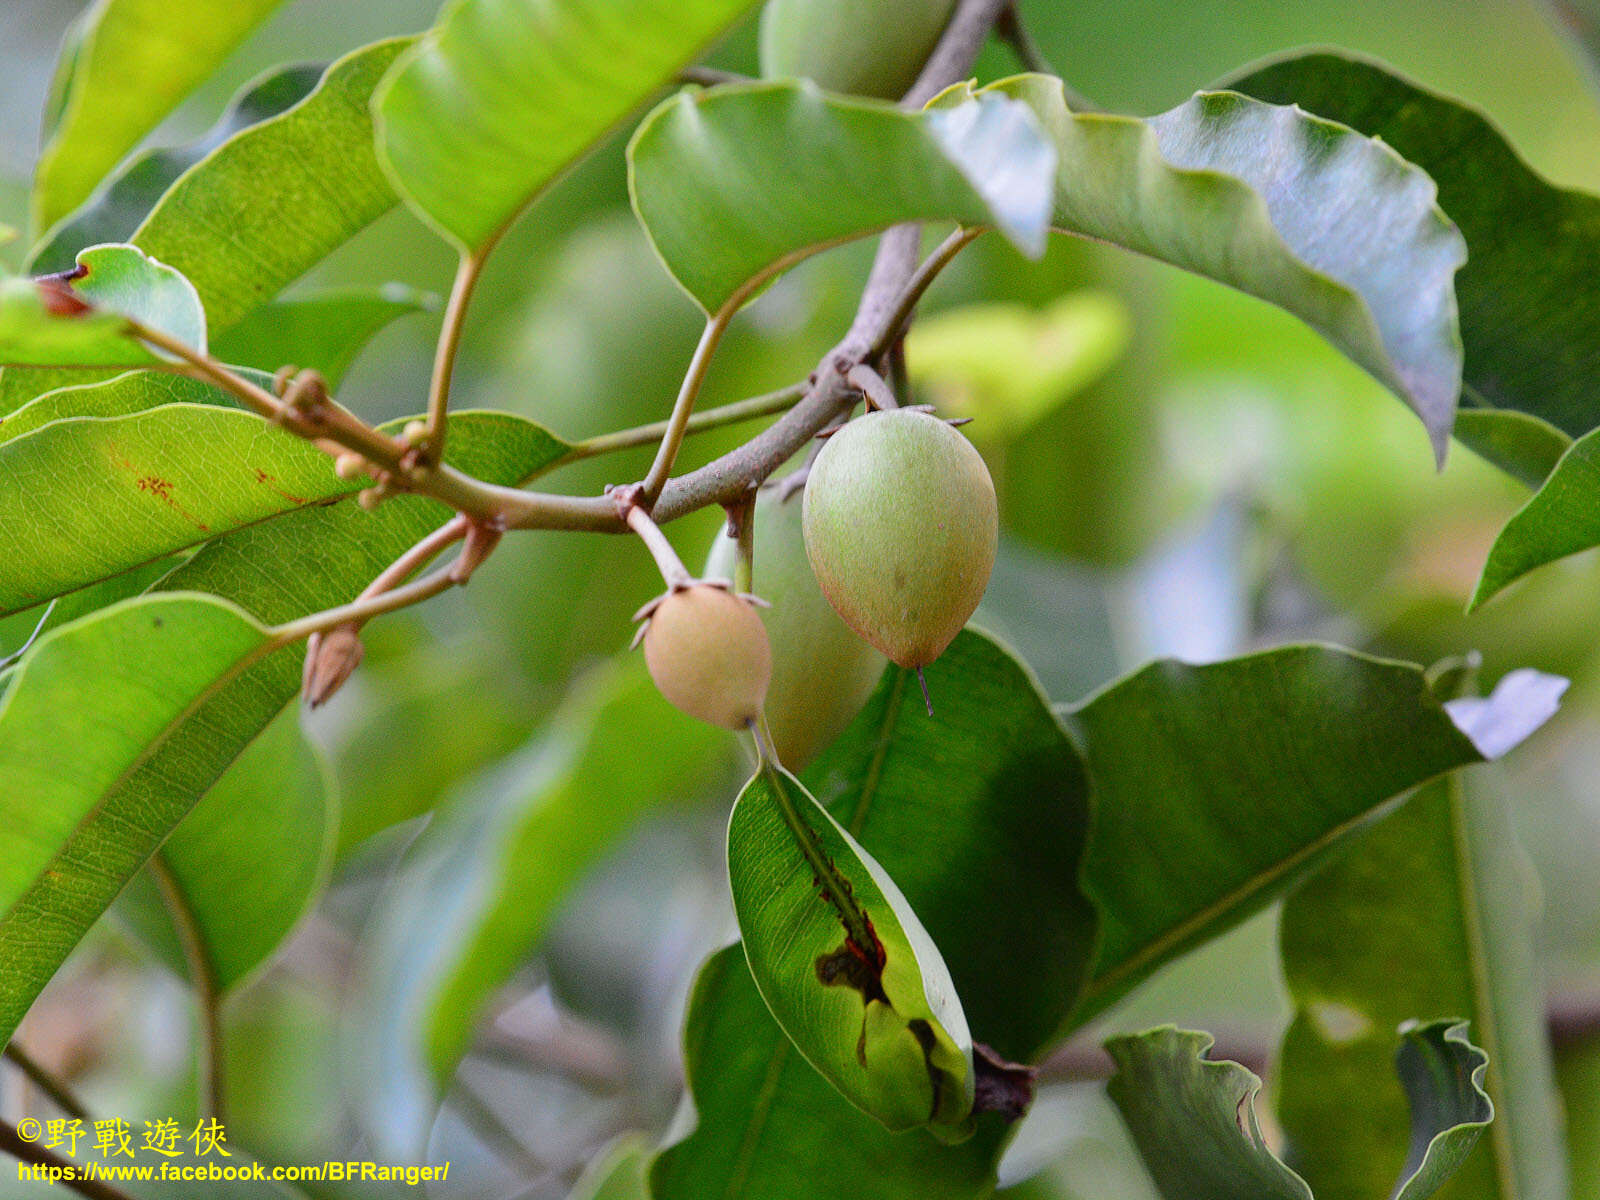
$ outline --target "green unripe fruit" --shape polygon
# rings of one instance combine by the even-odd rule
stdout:
[[[923,667],[938,657],[974,612],[987,586],[997,550],[998,522],[994,485],[983,460],[968,440],[947,423],[926,412],[902,409],[870,413],[850,422],[828,439],[811,469],[805,492],[803,523],[808,557],[824,594],[850,627],[904,668]]]
[[[664,595],[650,613],[642,644],[649,672],[661,694],[679,710],[709,723],[736,730],[745,729],[760,718],[771,675],[771,657],[766,631],[751,605],[720,586],[699,584]]]
[[[769,729],[781,763],[797,772],[838,736],[865,704],[886,666],[884,657],[854,633],[841,620],[824,597],[807,558],[802,531],[800,496],[782,499],[777,489],[761,492],[754,509],[754,591],[772,606],[760,612],[772,647],[772,676],[765,706]],[[724,535],[715,541],[704,571],[707,578],[734,578],[738,542]]]
[[[759,45],[761,72],[766,77],[809,77],[825,90],[896,100],[910,88],[946,26],[955,7],[955,0],[769,0],[762,14]]]

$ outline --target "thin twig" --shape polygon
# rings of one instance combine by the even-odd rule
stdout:
[[[349,623],[363,623],[377,616],[417,604],[440,594],[461,583],[452,564],[420,578],[409,584],[273,627],[269,631],[268,649],[276,650],[308,637],[313,633],[324,632]]]
[[[713,504],[726,504],[758,485],[853,403],[855,393],[842,376],[856,363],[873,359],[872,351],[893,341],[891,327],[902,323],[902,292],[917,276],[918,229],[914,225],[897,227],[884,234],[852,328],[821,364],[804,399],[749,442],[700,469],[667,481],[662,470],[654,467],[649,482],[662,484],[650,507],[657,524]],[[490,485],[442,464],[432,466],[407,460],[406,449],[332,403],[316,410],[325,420],[317,425],[286,411],[276,398],[228,371],[226,367],[154,330],[135,325],[132,332],[150,344],[186,362],[265,417],[274,418],[301,437],[332,439],[390,473],[392,488],[427,495],[497,528],[555,529],[617,533],[628,528],[611,497],[546,494]],[[904,103],[915,107],[965,76],[1006,0],[960,0],[950,23]],[[441,592],[449,583],[419,581],[355,612],[382,612],[414,602],[430,587]],[[695,391],[710,355],[697,352],[698,366],[692,366],[679,399]],[[667,429],[688,427],[687,405],[676,407]],[[676,451],[665,434],[659,462],[666,464]],[[297,623],[282,628],[304,637],[325,624],[306,628]]]
[[[1060,82],[1068,108],[1074,112],[1100,113],[1108,111],[1104,106],[1084,95],[1060,78],[1060,72],[1054,67],[1030,33],[1013,3],[996,21],[996,32],[1011,48],[1025,71],[1057,77]]]
[[[683,441],[687,426],[714,354],[738,308],[731,302],[708,319],[684,377],[656,457],[643,483],[642,504],[647,508],[652,507],[670,475]]]
[[[693,413],[686,424],[685,437],[708,430],[780,413],[792,407],[806,394],[807,384],[797,383],[779,390]],[[563,464],[617,451],[659,442],[668,430],[670,421],[664,420],[574,442],[559,462]]]
[[[905,329],[923,296],[934,281],[959,253],[985,232],[983,227],[956,229],[922,262],[895,300],[894,307],[869,351],[869,357],[875,359],[885,354],[904,335]]]
[[[642,541],[653,557],[667,587],[673,591],[689,585],[693,578],[648,511],[627,492],[621,492],[616,503],[628,526]]]
[[[740,500],[726,507],[727,517],[725,535],[734,540],[736,544],[733,590],[737,593],[750,595],[754,590],[754,548],[756,491],[751,490]]]
[[[437,345],[430,386],[422,455],[424,462],[431,466],[442,460],[448,426],[448,408],[454,367],[464,327],[467,308],[485,262],[484,254],[467,252],[461,257],[444,313]]]
[[[512,488],[500,487],[475,479],[443,463],[434,465],[412,460],[403,444],[365,424],[331,400],[302,416],[261,388],[231,371],[223,364],[158,330],[136,325],[133,330],[138,338],[188,364],[196,373],[231,394],[263,418],[333,453],[338,453],[328,442],[358,455],[391,476],[393,486],[433,497],[461,512],[493,522],[508,508],[521,512],[537,512],[554,527],[570,527],[558,523],[573,520],[572,528],[585,527],[577,517],[586,506],[572,506],[570,497],[537,496]]]
[[[1025,25],[1015,4],[1011,2],[995,22],[995,30],[999,37],[1013,49],[1020,64],[1028,72],[1059,76],[1059,72],[1054,68]]]
[[[865,363],[859,363],[848,372],[845,379],[853,386],[860,390],[871,408],[886,410],[898,408],[900,403],[890,386],[874,368]]]
[[[14,1126],[0,1121],[0,1151],[9,1154],[24,1163],[50,1168],[55,1178],[68,1189],[91,1200],[133,1200],[128,1194],[102,1181],[82,1177],[82,1167],[44,1147],[22,1139]]]
[[[917,80],[901,102],[904,107],[919,109],[942,91],[966,77],[989,34],[1011,0],[961,0]]]
[[[72,1092],[66,1083],[47,1070],[13,1041],[5,1046],[4,1057],[9,1061],[62,1112],[71,1117],[86,1121],[90,1119],[87,1109]]]
[[[201,1036],[198,1049],[199,1101],[202,1114],[226,1124],[224,1042],[221,1020],[221,999],[219,983],[206,949],[205,936],[181,886],[162,854],[158,852],[148,862],[148,868],[159,889],[181,945],[199,1011]]]
[[[470,521],[459,514],[421,539],[396,559],[363,590],[359,599],[368,599],[391,590],[405,582],[415,572],[425,566],[451,545],[465,537],[470,527]]]

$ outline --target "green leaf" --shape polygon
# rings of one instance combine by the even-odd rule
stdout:
[[[23,278],[0,279],[0,365],[59,366],[129,366],[161,361],[161,356],[129,336],[128,319],[165,333],[198,350],[206,349],[206,317],[194,288],[181,273],[128,245],[105,245],[86,249],[78,255],[74,287],[57,281],[38,282]]]
[[[1321,53],[1290,58],[1252,71],[1229,82],[1230,87],[1273,102],[1292,103],[1381,139],[1428,173],[1438,185],[1440,204],[1464,234],[1471,256],[1457,280],[1465,358],[1465,397],[1474,404],[1527,411],[1575,437],[1600,425],[1592,365],[1600,350],[1600,303],[1591,284],[1600,270],[1600,198],[1552,186],[1530,169],[1483,114],[1397,76],[1377,64]]]
[[[194,283],[216,336],[233,327],[395,204],[396,198],[377,162],[369,103],[379,79],[411,39],[399,37],[361,48],[332,63],[312,94],[283,113],[237,133],[188,170],[170,187],[130,239],[155,258],[175,267]]]
[[[168,404],[204,405],[244,411],[233,398],[208,383],[173,373],[151,370],[137,370],[121,374],[101,383],[77,384],[54,389],[28,402],[0,420],[0,443],[10,442],[56,421],[85,417],[106,418],[134,415]]]
[[[335,389],[354,360],[372,337],[397,319],[437,308],[436,296],[399,285],[388,286],[331,288],[270,302],[215,340],[213,354],[224,361],[254,367],[270,373],[287,364],[318,370],[331,387]]]
[[[1069,113],[1058,79],[1023,75],[980,92],[1013,96],[1031,106],[1055,142],[1060,160],[1052,223],[1059,229],[1110,242],[1224,283],[1284,308],[1300,318],[1403,399],[1420,416],[1441,459],[1454,419],[1461,378],[1461,348],[1453,280],[1467,253],[1463,239],[1436,203],[1432,181],[1382,142],[1293,108],[1268,106],[1229,92],[1204,93],[1148,121],[1114,115]]]
[[[1441,1010],[1470,1015],[1476,1040],[1496,1051],[1484,1087],[1501,1115],[1480,1147],[1469,1157],[1451,1194],[1482,1200],[1563,1200],[1567,1195],[1558,1111],[1545,1036],[1527,865],[1511,829],[1504,799],[1456,775],[1427,786],[1287,899],[1280,924],[1285,978],[1297,1008],[1280,1056],[1279,1117],[1294,1153],[1290,1161],[1325,1200],[1382,1195],[1408,1152],[1408,1138],[1400,1127],[1407,1098],[1390,1071],[1394,1030],[1419,1014]]]
[[[0,979],[0,1037],[9,1039],[37,991],[78,939],[196,799],[184,789],[171,788],[159,797],[138,794],[121,786],[198,708],[261,659],[271,646],[262,628],[229,603],[198,596],[160,596],[124,602],[48,634],[23,661],[0,707],[0,773],[9,783],[0,803],[11,846],[0,869],[0,956],[9,964]],[[62,764],[70,746],[70,770]]]
[[[1539,417],[1509,409],[1468,408],[1458,412],[1453,433],[1455,438],[1469,449],[1531,488],[1540,488],[1574,440]]]
[[[1036,254],[1043,248],[1056,157],[1028,108],[993,94],[939,111],[907,112],[882,103],[826,95],[807,83],[732,84],[706,92],[682,92],[662,104],[642,122],[628,149],[634,208],[669,271],[708,313],[742,303],[764,282],[809,254],[908,220],[954,220],[971,225],[996,225],[1021,247]]]
[[[60,81],[61,108],[37,167],[32,197],[32,218],[34,230],[43,232],[88,198],[105,175],[196,86],[205,80],[244,38],[281,4],[281,0],[202,0],[179,8],[162,0],[101,0],[86,24],[75,28],[66,49],[70,66]]]
[[[1171,1200],[1313,1200],[1307,1183],[1272,1154],[1263,1137],[1253,1105],[1262,1082],[1242,1065],[1204,1058],[1213,1041],[1209,1035],[1166,1027],[1112,1040],[1105,1045],[1119,1068],[1108,1087],[1161,1193]],[[1416,1159],[1407,1163],[1392,1194],[1395,1200],[1423,1200],[1439,1187],[1495,1114],[1481,1084],[1488,1057],[1466,1039],[1465,1025],[1444,1021],[1403,1029],[1395,1062],[1412,1103],[1411,1134]]]
[[[396,64],[375,97],[381,155],[400,191],[419,214],[467,254],[482,254],[526,206],[663,85],[667,85],[754,4],[751,0],[542,0],[516,4],[455,0],[432,30]]]
[[[569,696],[541,736],[442,810],[414,844],[406,864],[380,905],[360,988],[368,1001],[360,1051],[372,1075],[363,1107],[369,1130],[398,1156],[421,1151],[435,1115],[437,1100],[467,1049],[487,1002],[540,942],[570,892],[594,865],[649,814],[670,802],[691,800],[727,766],[730,748],[726,736],[669,708],[655,691],[637,655],[600,669]]]
[[[146,151],[130,159],[111,175],[91,200],[51,230],[29,256],[28,270],[36,274],[69,269],[79,248],[100,243],[126,241],[171,184],[196,163],[237,132],[279,113],[304,99],[316,85],[323,69],[310,65],[294,65],[277,70],[249,85],[236,97],[215,126],[200,138],[184,146]]]
[[[1518,579],[1540,567],[1600,544],[1600,429],[1574,441],[1535,494],[1509,520],[1495,539],[1468,607],[1475,609]]]
[[[256,414],[211,404],[168,404],[123,416],[58,420],[0,445],[0,590],[0,613],[21,609],[241,527],[354,494],[364,482],[337,477],[330,457],[312,444],[266,424]],[[504,413],[482,413],[473,418],[482,426],[492,426],[520,461],[549,465],[564,453],[567,445],[532,422]],[[139,389],[139,380],[125,377],[100,388]],[[396,433],[403,421],[385,427]]]
[[[1274,899],[1410,789],[1444,772],[1503,753],[1549,717],[1567,681],[1533,672],[1515,672],[1489,700],[1440,702],[1417,667],[1325,647],[1298,645],[1205,666],[1159,661],[1107,687],[1066,714],[1086,754],[1097,797],[1095,833],[1085,865],[1085,885],[1101,911],[1102,931],[1095,969],[1073,1018],[1080,1025],[1172,958],[1217,935]]]
[[[728,830],[729,884],[751,973],[772,1014],[807,1060],[851,1101],[895,1131],[926,1126],[959,1128],[971,1114],[974,1084],[971,1036],[947,967],[903,895],[880,866],[787,771],[769,767],[752,778],[735,803]]]
[[[63,746],[71,744],[74,764],[81,757],[72,729],[87,729],[102,694],[134,713],[126,720],[115,713],[83,738],[85,756],[106,745],[120,746],[159,714],[148,690],[111,696],[107,679],[128,678],[132,687],[154,673],[185,672],[205,651],[171,632],[170,621],[158,629],[124,628],[145,601],[131,601],[62,628],[35,648],[15,671],[0,712],[0,729],[13,720],[21,753],[48,757],[44,769],[60,786],[86,789],[76,803],[94,813],[124,814],[137,820],[89,825],[57,847],[39,841],[35,855],[57,854],[57,869],[36,881],[36,894],[0,914],[0,953],[8,967],[0,976],[0,1038],[8,1037],[23,1013],[88,927],[164,837],[299,690],[303,649],[287,647],[231,678],[219,674],[168,723],[153,730],[113,779],[62,771]],[[371,514],[349,504],[313,508],[216,539],[166,576],[159,586],[164,592],[203,592],[229,603],[198,601],[201,613],[221,610],[259,637],[259,629],[232,608],[236,604],[264,622],[281,622],[348,601],[399,554],[450,515],[442,504],[403,495]],[[515,484],[543,465],[504,422],[469,417],[453,424],[449,459],[460,469],[494,483]],[[115,659],[117,671],[107,677],[95,661],[60,660],[57,692],[83,690],[92,698],[81,705],[60,694],[35,694],[25,707],[16,707],[31,664],[51,645],[79,646],[75,632],[96,627],[130,635],[110,647],[89,636],[88,649]],[[44,792],[23,785],[0,795],[0,804],[20,809],[13,828],[71,819],[71,808],[38,807]],[[187,614],[184,597],[151,599]],[[19,857],[0,872],[21,870],[27,859]]]
[[[1092,955],[1095,915],[1076,878],[1088,822],[1088,784],[1074,749],[1025,668],[993,640],[968,630],[926,672],[936,715],[927,717],[914,675],[892,667],[861,715],[802,775],[812,792],[894,879],[946,959],[974,1037],[1008,1059],[1028,1061],[1056,1034],[1070,1009]],[[720,952],[702,969],[685,1028],[686,1063],[699,1124],[657,1160],[652,1177],[657,1200],[694,1200],[709,1195],[745,1200],[809,1194],[819,1179],[845,1179],[863,1200],[948,1200],[988,1196],[1007,1129],[996,1114],[981,1114],[975,1138],[953,1147],[920,1130],[896,1135],[853,1105],[805,1061],[769,1014],[738,946]]]
[[[732,1200],[757,1200],[814,1194],[821,1180],[848,1180],[851,1200],[978,1200],[991,1194],[1007,1131],[993,1114],[980,1118],[977,1135],[957,1145],[942,1144],[924,1129],[897,1134],[856,1108],[806,1062],[773,1019],[752,979],[741,946],[732,945],[714,954],[699,971],[685,1019],[685,1073],[697,1117],[696,1131],[658,1155],[650,1170],[650,1195],[656,1200],[701,1200],[710,1195]]]
[[[183,914],[174,914],[148,871],[141,873],[119,899],[119,911],[179,975],[190,975],[197,965],[188,961],[172,921],[177,917],[190,923],[203,958],[201,965],[215,993],[225,993],[247,980],[271,955],[299,921],[324,884],[329,868],[337,805],[332,778],[320,756],[299,730],[299,713],[293,707],[277,717],[179,823],[156,854],[174,886]]]

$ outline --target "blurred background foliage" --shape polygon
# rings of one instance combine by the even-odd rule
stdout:
[[[921,396],[972,414],[1001,491],[1005,548],[979,621],[1014,643],[1055,700],[1072,700],[1156,654],[1210,660],[1290,639],[1322,639],[1425,663],[1475,649],[1489,678],[1522,664],[1572,677],[1575,686],[1557,722],[1507,766],[1478,769],[1476,783],[1503,795],[1543,894],[1538,957],[1556,1013],[1600,998],[1600,790],[1600,700],[1594,668],[1600,567],[1589,553],[1547,568],[1469,618],[1462,610],[1494,534],[1527,492],[1459,446],[1435,475],[1422,428],[1392,397],[1294,320],[1245,296],[1097,246],[1059,238],[1036,264],[985,238],[937,283],[908,357]],[[419,865],[405,851],[433,810],[493,802],[527,783],[515,768],[584,678],[626,646],[629,614],[654,591],[652,564],[630,541],[541,533],[512,538],[467,590],[372,626],[365,669],[305,730],[325,755],[339,810],[327,889],[282,952],[228,1001],[230,1135],[259,1155],[292,1163],[363,1156],[355,1113],[371,1067],[354,1032],[380,1018],[364,988],[372,918]],[[720,828],[736,779],[733,752],[678,804],[619,822],[620,844],[593,864],[496,996],[433,1129],[430,1159],[453,1161],[449,1195],[561,1197],[602,1145],[628,1130],[662,1131],[679,1102],[679,1018],[693,970],[730,932]],[[1600,191],[1600,103],[1552,11],[1527,0],[1023,0],[1022,14],[1052,62],[1078,91],[1113,109],[1152,114],[1258,57],[1313,43],[1359,50],[1487,111],[1535,168],[1559,183]],[[527,214],[495,255],[474,304],[457,385],[465,406],[508,407],[574,439],[664,416],[701,321],[658,265],[628,212],[620,133]],[[102,922],[36,1006],[21,1039],[108,1114],[192,1110],[190,1002],[137,895],[117,921]],[[1217,1031],[1222,1049],[1263,1068],[1288,1016],[1271,911],[1176,965],[1099,1021],[1087,1037],[1168,1021]],[[1059,1055],[1003,1169],[1015,1200],[1135,1200],[1152,1194],[1093,1075],[1097,1060],[1074,1045]],[[712,373],[708,406],[803,378],[849,320],[871,250],[855,245],[819,258],[781,280],[739,321]],[[285,7],[150,139],[172,145],[203,132],[242,84],[283,61],[322,61],[378,37],[428,26],[432,0],[297,0]],[[81,5],[70,0],[8,0],[0,32],[0,223],[20,226],[55,45]],[[403,208],[385,217],[297,286],[386,281],[443,292],[454,267],[449,249]],[[436,316],[419,315],[380,332],[350,371],[340,399],[373,420],[415,411],[424,392]],[[1573,1130],[1575,1196],[1600,1192],[1600,1032],[1566,1024],[1556,1047]],[[650,451],[569,466],[550,485],[585,492],[642,474]],[[717,523],[705,512],[669,529],[687,562],[701,561]],[[742,28],[713,57],[718,66],[754,70],[754,31]],[[731,428],[690,442],[691,466],[749,434]],[[1006,50],[992,46],[979,65],[986,78],[1017,69]],[[464,882],[444,871],[427,882],[443,905]],[[535,843],[517,870],[548,870]],[[44,1194],[4,1177],[0,1196]]]

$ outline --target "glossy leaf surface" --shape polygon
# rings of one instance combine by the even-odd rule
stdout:
[[[1122,679],[1071,710],[1068,720],[1084,748],[1098,798],[1095,834],[1085,868],[1085,884],[1100,906],[1103,923],[1096,967],[1073,1020],[1086,1020],[1167,961],[1256,912],[1414,786],[1455,768],[1486,757],[1432,692],[1419,668],[1326,647],[1299,645],[1199,667],[1164,660]],[[1476,735],[1488,750],[1497,751],[1547,718],[1566,681],[1537,675],[1530,696],[1509,688],[1475,711]]]
[[[130,246],[109,244],[88,249],[78,255],[73,285],[20,278],[0,279],[0,366],[96,367],[137,365],[161,361],[161,355],[129,336],[128,319],[169,335],[191,348],[206,349],[206,317],[194,287],[179,272]]]
[[[321,78],[322,67],[296,64],[273,72],[243,89],[212,129],[196,141],[181,146],[145,151],[128,160],[106,180],[90,200],[53,228],[29,256],[29,271],[36,274],[69,269],[78,250],[92,244],[126,241],[174,181],[202,158],[239,131],[278,114],[305,98]]]
[[[629,147],[630,179],[635,209],[669,271],[708,313],[747,299],[762,282],[809,254],[907,220],[952,220],[973,225],[994,225],[1035,255],[1044,247],[1056,156],[1028,108],[995,94],[941,111],[910,113],[885,104],[830,96],[805,83],[734,84],[702,93],[682,92],[659,107],[642,123]]]
[[[1529,412],[1574,437],[1600,425],[1600,393],[1596,392],[1593,364],[1600,351],[1600,306],[1591,284],[1600,268],[1600,197],[1555,187],[1530,169],[1500,132],[1481,112],[1411,82],[1375,63],[1320,53],[1287,58],[1229,81],[1227,86],[1276,103],[1297,103],[1310,111],[1379,138],[1428,173],[1439,186],[1439,203],[1465,236],[1470,256],[1457,281],[1465,359],[1465,397],[1470,403]]]
[[[772,1013],[807,1060],[857,1105],[895,1131],[930,1125],[959,1126],[970,1113],[973,1086],[971,1036],[946,965],[898,888],[879,864],[826,812],[793,776],[778,768],[757,773],[735,803],[727,835],[730,884],[750,971]]]
[[[754,3],[748,0],[454,0],[436,25],[395,67],[375,99],[382,156],[401,191],[419,213],[466,252],[484,251],[524,206],[702,52]]]
[[[214,334],[231,328],[393,206],[397,200],[377,161],[369,102],[379,79],[411,39],[382,41],[347,54],[328,68],[318,86],[300,103],[235,135],[188,170],[169,188],[129,240],[149,254],[181,271],[198,289]]]
[[[203,0],[181,8],[161,0],[101,0],[69,41],[64,73],[58,84],[61,102],[35,174],[32,205],[34,228],[41,233],[88,198],[107,173],[196,86],[201,83],[250,32],[279,6],[282,0]]]

